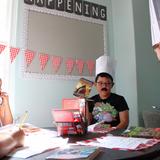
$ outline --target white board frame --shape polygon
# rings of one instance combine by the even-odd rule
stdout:
[[[43,8],[35,6],[29,5],[24,4],[24,21],[22,41],[23,46],[22,48],[24,53],[25,49],[29,49],[28,46],[28,22],[29,18],[28,16],[30,11],[33,11],[39,13],[52,14],[50,15],[62,16],[68,18],[70,18],[86,22],[90,22],[94,24],[99,24],[103,26],[103,51],[104,51],[103,53],[99,53],[99,55],[97,55],[97,58],[105,53],[106,49],[106,21],[101,20],[88,17],[81,16],[69,13],[56,10],[46,9],[48,8]],[[89,76],[69,75],[50,74],[46,73],[38,73],[30,72],[26,71],[26,67],[24,59],[23,61],[22,68],[23,74],[25,78],[30,78],[47,79],[61,79],[72,80],[76,79],[76,80],[82,77],[82,76],[89,79],[93,79],[94,78],[94,74],[93,76]]]

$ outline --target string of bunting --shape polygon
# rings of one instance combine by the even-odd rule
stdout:
[[[84,67],[85,63],[86,64],[88,71],[89,75],[91,76],[93,73],[95,66],[95,61],[92,59],[86,60],[86,61],[82,59],[78,59],[74,60],[76,59],[69,57],[65,59],[65,66],[67,73],[67,74],[71,74],[75,66],[79,75],[82,75]],[[63,57],[55,55],[51,55],[44,53],[38,53],[39,63],[40,61],[40,66],[39,66],[41,70],[45,70],[45,68],[49,60],[51,60],[52,68],[55,73],[57,73],[59,70],[61,66],[64,59]],[[9,47],[10,60],[12,64],[14,60],[15,60],[20,51],[20,48],[15,47],[11,47],[4,44],[0,44],[0,56],[3,52],[5,54],[4,52],[7,47]],[[32,63],[36,55],[36,52],[28,49],[27,48],[24,52],[24,56],[26,65],[26,67],[29,67]]]

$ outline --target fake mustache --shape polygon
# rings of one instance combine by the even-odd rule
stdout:
[[[107,91],[107,88],[102,88],[101,91]]]

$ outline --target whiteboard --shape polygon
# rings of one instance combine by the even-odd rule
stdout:
[[[48,12],[47,8],[42,10],[37,7],[27,8],[25,10],[25,15],[24,22],[25,20],[23,40],[24,38],[24,48],[36,52],[35,56],[32,62],[28,67],[24,64],[25,68],[24,71],[30,74],[34,73],[42,76],[47,75],[57,76],[62,77],[66,76],[78,77],[76,78],[82,77],[95,76],[95,67],[91,75],[89,72],[88,68],[86,63],[89,59],[94,61],[105,52],[105,31],[104,33],[105,25],[105,21],[101,22],[100,20],[96,20],[91,18],[82,18],[82,16],[73,16],[67,13],[63,14],[59,11],[50,11]],[[52,56],[60,56],[62,59],[61,65],[56,73],[52,67],[52,63],[50,59],[48,61],[45,67],[45,69],[41,70],[38,55],[39,53],[43,53],[47,54],[51,57]],[[69,75],[66,68],[66,61],[69,57],[74,60],[80,59],[84,61],[83,71],[80,75],[75,64],[72,71]]]

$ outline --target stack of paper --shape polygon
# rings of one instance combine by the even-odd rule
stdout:
[[[97,146],[106,148],[122,150],[139,150],[150,147],[154,145],[159,142],[160,142],[160,140],[154,139],[138,138],[127,137],[113,136],[105,136],[107,137],[103,137],[95,139],[83,141],[77,142],[78,144],[85,145]]]
[[[18,148],[16,149],[8,155],[8,156],[20,158],[27,158],[34,155],[39,154],[50,149],[53,149],[67,144],[68,142],[68,138],[57,137],[57,133],[56,131],[52,131],[40,128],[39,129],[39,130],[33,132],[33,128],[32,127],[32,132],[28,132],[30,131],[28,130],[25,136],[24,147]]]

